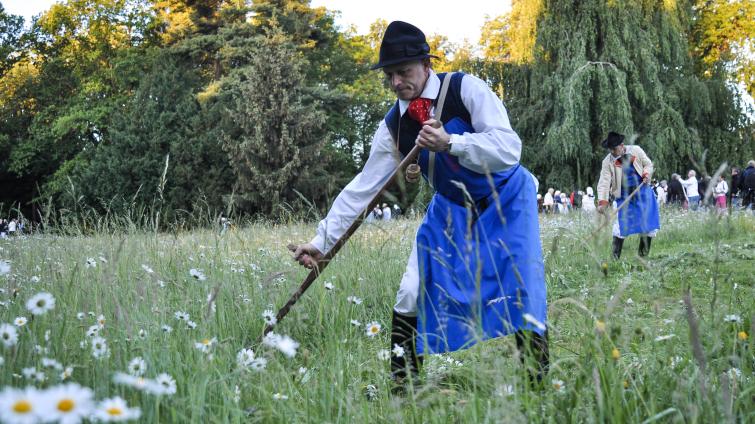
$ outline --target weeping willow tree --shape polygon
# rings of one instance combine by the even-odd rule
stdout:
[[[512,23],[502,29],[507,39],[516,40],[517,34],[511,31],[522,31],[521,38],[536,32],[535,43],[519,43],[517,48],[532,49],[528,52],[512,51],[509,55],[513,60],[486,69],[497,69],[494,75],[503,75],[506,101],[515,128],[523,138],[525,147],[523,159],[547,185],[563,189],[582,187],[596,182],[601,160],[607,152],[599,145],[607,133],[613,130],[629,135],[631,141],[641,145],[655,162],[658,174],[664,176],[691,166],[705,169],[706,163],[713,167],[715,161],[741,159],[752,153],[751,125],[743,114],[736,91],[727,86],[725,76],[703,78],[696,73],[695,58],[691,53],[689,36],[696,21],[692,4],[683,0],[648,1],[644,0],[607,1],[603,0],[520,0],[514,3],[513,17],[518,7],[538,11],[537,20],[527,13],[530,26]]]

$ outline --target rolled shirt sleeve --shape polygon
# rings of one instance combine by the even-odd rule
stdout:
[[[369,157],[363,169],[341,192],[336,198],[327,215],[318,225],[316,235],[311,242],[321,253],[326,253],[347,230],[387,181],[400,162],[388,128],[382,120],[373,138],[372,145]]]
[[[521,158],[522,141],[512,128],[505,108],[502,102],[483,80],[470,75],[465,75],[461,84],[461,92],[462,102],[469,112],[472,120],[471,125],[477,132],[451,135],[451,154],[458,157],[461,165],[473,171],[483,174],[490,172],[499,172],[507,169],[517,164]]]

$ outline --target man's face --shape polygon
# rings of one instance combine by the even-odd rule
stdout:
[[[419,97],[423,90],[426,82],[429,76],[429,67],[424,61],[412,61],[384,67],[383,71],[388,82],[391,88],[400,100],[411,100]]]
[[[614,156],[619,156],[623,155],[625,150],[624,145],[623,143],[610,149],[611,154]]]

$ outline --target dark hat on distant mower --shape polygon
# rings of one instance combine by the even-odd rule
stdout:
[[[602,141],[602,147],[607,149],[611,149],[623,143],[625,138],[624,135],[611,131],[608,135],[606,139]]]
[[[379,62],[370,69],[378,69],[388,66],[410,61],[419,60],[432,57],[436,58],[438,57],[430,54],[430,47],[423,32],[418,28],[408,23],[400,21],[393,21],[388,26],[384,34],[379,53]]]

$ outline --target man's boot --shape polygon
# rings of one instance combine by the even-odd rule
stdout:
[[[640,238],[640,242],[639,246],[638,253],[640,257],[644,257],[648,255],[649,254],[652,238],[647,236],[641,236]]]
[[[417,317],[407,316],[394,311],[393,312],[390,349],[392,350],[397,346],[403,348],[403,356],[398,356],[392,352],[391,359],[391,374],[392,378],[399,386],[403,385],[409,375],[413,379],[417,378],[423,361],[422,357],[417,355],[416,345],[417,329]]]
[[[624,239],[619,237],[614,236],[613,238],[613,242],[612,249],[613,258],[617,260],[620,258],[622,249],[623,247]]]
[[[520,330],[515,333],[517,348],[520,353],[520,359],[523,365],[528,365],[528,358],[534,359],[534,364],[535,369],[528,370],[530,383],[539,385],[548,372],[549,368],[548,330],[541,335],[533,331],[524,331]]]

